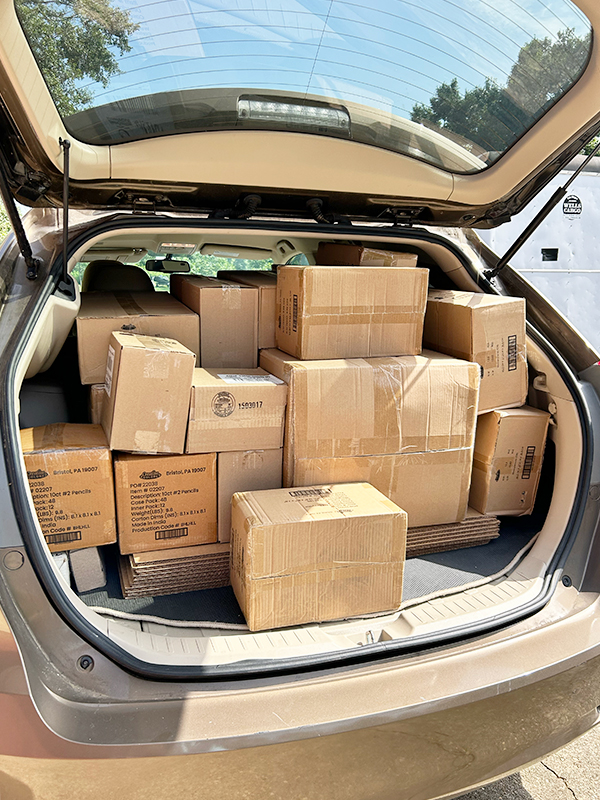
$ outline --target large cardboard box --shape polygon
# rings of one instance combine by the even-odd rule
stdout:
[[[307,486],[328,481],[336,483],[351,482],[368,482],[408,513],[408,523],[411,527],[459,522],[464,519],[468,506],[472,459],[472,450],[469,446],[464,448],[415,453],[334,458],[313,458],[297,460],[294,472],[294,486]]]
[[[294,485],[297,465],[300,459],[353,457],[389,454],[413,454],[439,450],[471,448],[474,438],[479,380],[479,365],[429,351],[421,355],[394,358],[300,361],[278,350],[261,350],[261,367],[289,384],[284,453],[284,484]]]
[[[43,534],[51,552],[92,547],[116,542],[116,528],[112,460],[103,430],[99,425],[73,424],[52,424],[21,430],[21,441],[27,474],[35,508]]]
[[[421,352],[424,319],[429,273],[426,269],[359,267],[298,266],[283,266],[278,268],[277,285],[277,299],[278,319],[276,335],[278,348],[301,359],[325,359],[413,355]]]
[[[198,356],[199,352],[199,321],[197,315],[166,292],[83,292],[81,296],[81,303],[76,322],[80,376],[83,384],[98,384],[104,381],[110,333],[122,330],[140,334],[170,338],[179,341]]]
[[[283,452],[281,448],[269,450],[252,450],[237,452],[218,452],[217,463],[218,510],[218,541],[223,542],[229,542],[231,535],[231,511],[232,497],[234,493],[270,489],[282,488],[282,468]]]
[[[497,410],[480,416],[477,425],[470,502],[471,506],[482,513],[490,514],[520,516],[530,514],[533,509],[539,481],[550,414],[528,406],[516,409]]]
[[[238,368],[255,368],[257,364],[258,340],[258,291],[256,287],[205,276],[173,274],[170,280],[170,292],[200,317],[200,366],[207,368],[219,367]]]
[[[216,468],[216,454],[168,456],[143,456],[125,453],[117,453],[114,460],[116,501],[120,552],[125,554],[211,543],[217,540]]]
[[[260,349],[276,347],[276,322],[277,314],[276,310],[277,276],[276,272],[261,270],[222,270],[217,273],[218,278],[256,287],[258,291],[258,348]]]
[[[525,299],[451,290],[429,291],[424,332],[424,346],[469,361],[475,361],[481,365],[482,373],[479,402],[479,413],[499,408],[521,406],[526,401],[528,388],[525,328]]]
[[[402,578],[405,555],[407,520],[406,513],[368,484],[344,484],[296,489],[284,489],[234,494],[232,512],[232,549],[231,582],[238,601],[251,631],[350,617],[398,608],[402,598]]]
[[[318,247],[316,258],[318,264],[337,266],[357,265],[364,266],[397,267],[417,267],[417,256],[406,252],[396,252],[377,248],[358,245],[349,245],[321,242]]]
[[[195,361],[194,354],[178,342],[170,339],[115,332],[111,334],[105,380],[106,394],[102,409],[102,423],[111,449],[150,453],[183,453],[188,419],[191,387]]]
[[[194,369],[186,446],[186,453],[233,451],[251,449],[272,449],[282,447],[283,441],[287,386],[282,380],[269,374],[264,369],[199,369]]]

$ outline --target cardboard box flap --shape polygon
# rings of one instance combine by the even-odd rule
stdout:
[[[428,293],[428,301],[435,300],[444,303],[472,308],[480,308],[482,307],[495,308],[499,305],[509,305],[522,306],[525,302],[522,298],[518,298],[457,290],[430,290]]]
[[[166,561],[175,562],[184,562],[193,558],[213,556],[228,555],[230,551],[230,543],[210,543],[206,544],[161,550],[148,551],[141,553],[135,553],[130,556],[132,562],[136,565],[146,565],[162,563]]]
[[[107,440],[101,425],[97,424],[54,423],[49,425],[20,430],[21,445],[24,453],[32,453],[48,451],[94,449],[108,447]]]
[[[153,336],[127,332],[115,331],[113,335],[121,347],[180,353],[190,354],[195,355],[189,349],[176,340],[163,337]]]
[[[203,386],[212,387],[218,387],[224,389],[229,385],[244,384],[272,384],[279,385],[285,382],[280,379],[272,375],[262,368],[247,369],[237,368],[233,369],[221,368],[195,368],[192,387],[199,387]]]

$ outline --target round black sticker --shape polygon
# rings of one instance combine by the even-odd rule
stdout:
[[[569,218],[576,218],[580,216],[582,212],[582,203],[579,197],[572,195],[568,195],[563,202],[563,214]]]
[[[221,391],[214,396],[212,402],[212,409],[215,415],[222,417],[226,417],[230,415],[235,411],[236,403],[234,396],[230,393],[226,391]]]

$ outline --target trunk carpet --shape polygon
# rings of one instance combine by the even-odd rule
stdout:
[[[408,559],[405,566],[404,601],[437,592],[450,590],[488,577],[502,571],[527,544],[538,527],[532,527],[533,518],[504,518],[500,537],[485,545],[423,556]],[[206,621],[222,623],[243,624],[245,621],[230,587],[153,597],[123,599],[117,567],[118,552],[116,548],[106,548],[107,585],[102,589],[80,594],[81,599],[89,606],[110,609],[131,614],[149,615],[167,620],[186,621]]]

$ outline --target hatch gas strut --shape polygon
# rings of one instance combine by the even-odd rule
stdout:
[[[494,268],[483,273],[488,280],[493,280],[508,263],[515,254],[544,220],[558,203],[566,194],[569,187],[576,178],[600,149],[600,141],[592,151],[575,171],[563,186],[558,188],[547,202],[531,221],[504,255],[499,260]]]
[[[68,274],[68,225],[69,203],[69,180],[70,158],[70,140],[59,138],[59,144],[63,151],[63,230],[62,253],[62,277],[57,289],[71,300],[75,300],[76,294],[73,278]]]
[[[26,266],[26,277],[30,280],[34,280],[37,278],[39,269],[42,264],[41,260],[33,256],[32,250],[26,234],[18,211],[6,176],[4,170],[0,168],[0,192],[16,238],[18,246]]]

